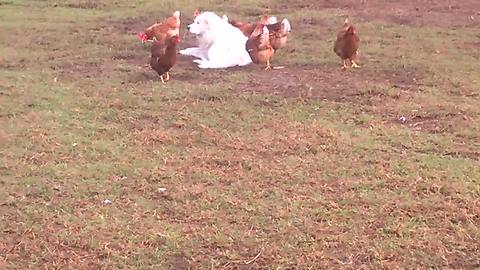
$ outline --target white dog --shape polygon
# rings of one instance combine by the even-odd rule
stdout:
[[[247,38],[239,29],[231,25],[226,17],[222,18],[212,12],[204,12],[196,16],[192,24],[188,25],[189,31],[197,36],[198,47],[184,49],[180,51],[181,54],[193,56],[201,59],[194,60],[200,68],[226,68],[236,66],[242,66],[247,65],[252,62],[251,58],[246,50],[245,46]]]

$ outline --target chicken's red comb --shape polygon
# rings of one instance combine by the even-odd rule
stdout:
[[[347,33],[352,34],[357,34],[357,30],[355,26],[349,26],[347,30]]]

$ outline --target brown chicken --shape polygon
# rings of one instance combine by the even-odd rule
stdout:
[[[276,50],[277,50],[285,46],[287,42],[289,32],[291,31],[291,27],[289,22],[286,18],[280,22],[272,24],[267,25],[267,27],[270,33],[270,40],[272,47]]]
[[[253,62],[257,64],[266,64],[265,70],[271,70],[272,68],[270,64],[271,61],[275,52],[270,42],[269,35],[269,31],[266,25],[261,24],[257,24],[256,28],[248,39],[246,43],[246,49],[250,56]]]
[[[242,32],[246,37],[250,37],[253,32],[257,26],[258,24],[262,24],[266,25],[274,23],[276,23],[276,18],[274,17],[270,17],[266,14],[261,17],[261,18],[259,23],[245,23],[240,21],[234,20],[228,20],[228,17],[227,19],[230,24],[240,29]]]
[[[158,41],[165,42],[169,38],[173,36],[179,36],[180,20],[180,11],[175,11],[172,16],[165,19],[161,23],[156,23],[147,28],[144,32],[139,33],[138,36],[143,43],[150,41],[154,41],[154,37]]]
[[[269,36],[272,47],[276,50],[280,48],[284,47],[287,41],[289,32],[291,31],[291,27],[289,22],[286,18],[280,22],[276,22],[276,17],[269,17],[268,15],[264,15],[259,23],[245,23],[238,21],[232,20],[228,21],[234,26],[238,28],[243,32],[245,36],[250,37],[255,29],[260,24],[266,25],[269,31]]]
[[[239,21],[231,20],[229,20],[229,23],[236,27],[240,29],[244,35],[248,37],[252,34],[255,29],[257,25],[257,24],[248,23],[244,23]]]
[[[168,39],[164,42],[159,41],[154,39],[151,49],[151,54],[150,65],[160,76],[162,83],[164,83],[170,79],[169,70],[175,65],[177,52],[176,51],[177,44],[181,43],[180,42],[180,36],[173,36]],[[165,80],[163,77],[164,73],[166,76]]]
[[[350,24],[346,18],[344,25],[337,35],[337,39],[334,43],[334,52],[343,60],[343,64],[342,69],[346,69],[348,68],[346,60],[350,60],[352,68],[357,68],[361,67],[356,63],[356,56],[357,56],[360,43],[360,39],[356,27]]]

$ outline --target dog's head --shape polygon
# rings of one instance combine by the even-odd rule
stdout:
[[[189,25],[187,27],[189,31],[190,32],[197,35],[201,35],[208,31],[208,30],[210,26],[209,20],[206,12],[197,15],[194,19],[193,23],[192,23]]]
[[[211,12],[202,12],[195,17],[193,23],[187,26],[188,30],[192,33],[198,35],[202,35],[208,31],[217,24],[219,23],[219,19],[221,22],[222,20],[220,17],[215,14]]]

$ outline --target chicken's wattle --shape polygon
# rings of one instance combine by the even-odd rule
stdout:
[[[145,43],[148,39],[147,35],[143,32],[139,32],[141,33],[137,33],[139,34],[137,35],[142,42],[143,43]]]

